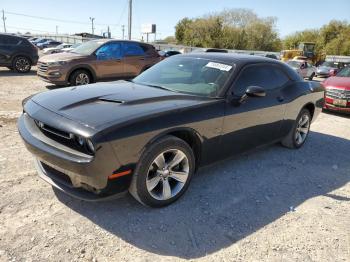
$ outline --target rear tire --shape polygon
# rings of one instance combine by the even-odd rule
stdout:
[[[26,73],[30,71],[31,69],[31,61],[26,57],[22,56],[18,56],[13,60],[13,64],[12,67],[19,73]]]
[[[84,85],[88,84],[92,82],[92,78],[90,73],[87,70],[81,69],[74,71],[71,75],[69,79],[70,85],[75,86],[80,85]]]
[[[297,118],[292,128],[289,133],[281,142],[282,145],[288,148],[295,149],[302,147],[306,140],[308,136],[311,122],[311,115],[309,111],[310,110],[303,108],[305,109],[302,109]]]
[[[134,198],[142,204],[151,207],[162,207],[170,204],[174,202],[184,194],[188,187],[195,169],[195,160],[193,152],[190,146],[185,141],[173,136],[167,136],[150,145],[143,153],[138,163],[133,176],[129,191]],[[182,159],[179,162],[175,159]]]

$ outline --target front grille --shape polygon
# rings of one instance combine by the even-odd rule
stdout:
[[[329,97],[339,99],[350,99],[350,90],[339,89],[333,88],[328,88],[330,89],[326,89],[326,96]]]
[[[39,121],[35,120],[36,123],[40,129],[47,132],[65,139],[71,139],[73,138],[71,134],[50,126],[43,123]]]
[[[48,125],[44,123],[37,120],[34,120],[35,123],[40,131],[47,137],[63,145],[80,152],[85,154],[92,155],[94,155],[88,149],[86,144],[85,142],[84,146],[80,146],[77,141],[77,136],[74,135],[68,132],[63,131],[54,127]]]
[[[38,62],[37,67],[38,65],[38,71],[42,72],[46,72],[48,69],[48,67],[47,63],[42,62]]]

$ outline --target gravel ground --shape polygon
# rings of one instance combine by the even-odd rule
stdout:
[[[301,150],[289,150],[276,145],[253,151],[202,169],[195,176],[187,193],[177,203],[162,209],[152,209],[141,206],[130,196],[109,202],[89,203],[76,200],[54,190],[36,175],[31,156],[25,149],[16,129],[16,119],[21,111],[21,100],[31,94],[53,88],[37,78],[34,70],[31,74],[21,75],[0,68],[0,261],[171,261],[185,259],[211,261],[350,261],[350,118],[342,115],[322,114],[312,126],[309,140]]]

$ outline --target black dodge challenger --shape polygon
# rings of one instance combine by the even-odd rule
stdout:
[[[23,112],[18,122],[18,128],[27,148],[35,157],[35,162],[39,175],[50,184],[72,196],[91,201],[115,197],[128,191],[141,203],[149,206],[158,207],[170,204],[179,198],[186,190],[194,173],[199,167],[244,151],[264,145],[279,142],[288,148],[300,148],[306,140],[311,123],[319,114],[323,104],[324,88],[316,82],[306,82],[289,66],[278,61],[261,57],[214,53],[194,53],[186,55],[180,55],[164,60],[130,81],[121,81],[64,88],[41,93],[23,100]]]

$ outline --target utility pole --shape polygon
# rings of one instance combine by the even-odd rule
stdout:
[[[110,28],[108,25],[107,32],[107,38],[111,38],[111,35]]]
[[[122,27],[122,40],[126,39],[125,38],[125,25],[120,26]]]
[[[7,32],[6,29],[6,25],[5,20],[6,22],[5,12],[3,8],[2,13],[2,17],[4,30],[5,34]]]
[[[58,25],[56,25],[56,35],[58,35]]]
[[[94,22],[95,18],[91,17],[89,17],[91,22],[92,35],[93,33],[94,35]]]
[[[128,39],[131,40],[131,36],[132,22],[132,0],[129,0],[129,5],[128,20]]]

